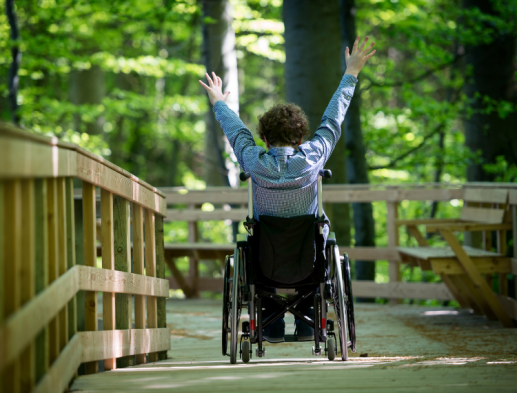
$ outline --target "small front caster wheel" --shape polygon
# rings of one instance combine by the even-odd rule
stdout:
[[[244,363],[248,363],[250,359],[250,342],[248,341],[243,341],[242,344],[242,360]]]
[[[327,341],[327,350],[328,358],[331,362],[332,361],[335,359],[336,354],[335,341],[333,338],[329,338]]]

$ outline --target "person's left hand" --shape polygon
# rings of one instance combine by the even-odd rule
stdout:
[[[229,91],[223,94],[222,91],[222,82],[221,78],[217,76],[213,71],[212,73],[213,81],[210,77],[208,73],[205,74],[207,79],[209,83],[209,87],[199,79],[199,82],[207,91],[209,99],[212,105],[219,101],[225,101],[230,93]]]

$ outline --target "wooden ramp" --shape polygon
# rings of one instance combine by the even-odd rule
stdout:
[[[517,329],[504,329],[501,324],[473,314],[468,311],[444,307],[360,305],[356,307],[356,319],[358,335],[358,353],[347,363],[339,361],[329,362],[324,358],[311,357],[311,343],[295,343],[267,345],[267,357],[263,359],[252,358],[249,364],[230,365],[229,358],[222,357],[220,346],[221,305],[219,301],[197,300],[167,300],[167,319],[171,334],[171,347],[168,360],[81,377],[74,381],[70,391],[85,392],[273,392],[333,392],[345,390],[367,392],[379,391],[386,392],[484,392],[488,391],[515,392],[517,384]],[[291,333],[294,328],[292,315],[286,316],[286,333]],[[357,357],[366,353],[369,357]]]

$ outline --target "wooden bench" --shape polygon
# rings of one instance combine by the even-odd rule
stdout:
[[[512,229],[512,213],[508,207],[509,190],[499,189],[467,189],[465,193],[465,205],[459,219],[446,220],[438,219],[397,220],[397,226],[406,225],[410,233],[417,241],[420,247],[416,248],[402,247],[398,248],[403,262],[419,266],[424,270],[431,270],[441,277],[462,307],[471,307],[475,312],[484,314],[491,319],[498,319],[507,327],[514,326],[509,314],[502,305],[500,299],[493,292],[491,287],[493,274],[499,274],[499,296],[504,297],[508,296],[507,274],[514,272],[511,259],[506,257],[506,231]],[[476,230],[484,233],[484,250],[461,245],[453,232],[475,232]],[[429,247],[427,240],[418,230],[417,225],[426,224],[426,233],[439,233],[448,243],[450,247],[442,248]],[[491,231],[497,231],[497,252],[491,252]]]

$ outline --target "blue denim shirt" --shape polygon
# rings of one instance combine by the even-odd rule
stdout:
[[[323,115],[321,123],[312,139],[301,144],[297,150],[291,147],[274,147],[267,151],[256,144],[251,133],[235,113],[222,101],[217,101],[213,108],[216,118],[219,122],[233,149],[242,170],[251,173],[254,190],[254,216],[257,220],[260,215],[287,217],[310,214],[317,215],[317,181],[319,170],[323,169],[341,135],[341,126],[353,95],[357,79],[351,75],[344,75],[340,84]]]

